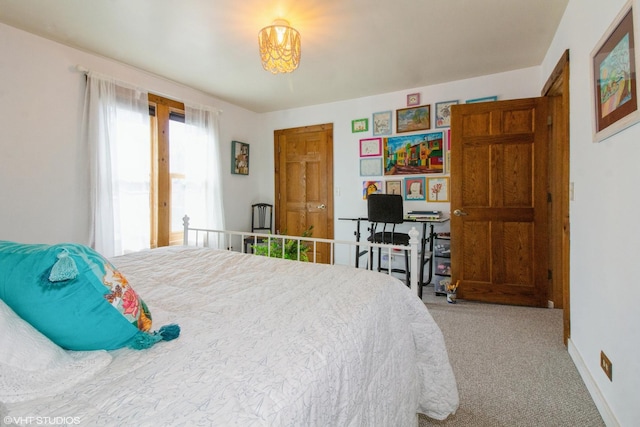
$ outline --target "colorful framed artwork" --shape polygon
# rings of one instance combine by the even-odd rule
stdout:
[[[360,157],[381,156],[382,152],[382,138],[367,138],[363,139],[360,139],[359,144],[360,142]]]
[[[363,132],[369,131],[368,130],[368,119],[366,118],[361,118],[363,119],[358,119],[352,120],[352,133]]]
[[[407,95],[407,105],[408,107],[421,105],[420,104],[420,93],[414,93]]]
[[[370,194],[382,194],[383,185],[383,181],[363,181],[362,192],[363,196],[362,197],[363,200],[366,200]]]
[[[425,177],[412,177],[404,179],[405,194],[404,199],[408,201],[416,201],[425,200]]]
[[[249,175],[249,144],[237,141],[232,141],[232,163],[231,168],[232,174]]]
[[[449,202],[449,177],[428,177],[427,180],[427,202]]]
[[[443,131],[417,134],[406,136],[396,136],[383,138],[384,166],[384,175],[410,175],[444,173],[444,150]]]
[[[468,104],[472,103],[489,102],[495,101],[497,100],[497,96],[490,96],[488,97],[484,97],[480,98],[470,99],[465,102]]]
[[[450,127],[451,115],[451,106],[459,103],[456,99],[455,101],[449,101],[439,102],[435,104],[435,127],[437,128]]]
[[[638,108],[638,97],[636,73],[638,68],[638,59],[635,44],[639,39],[637,26],[639,25],[637,0],[630,0],[625,5],[598,43],[591,54],[592,103],[594,108],[593,133],[593,142],[599,142],[638,122],[640,118],[640,112]]]
[[[385,111],[383,112],[378,112],[373,114],[372,119],[372,132],[374,136],[383,135],[390,135],[392,132],[392,111]]]
[[[360,176],[381,176],[383,171],[382,166],[382,158],[364,158],[360,160]]]
[[[410,132],[430,129],[430,105],[423,105],[421,106],[396,110],[396,133]]]
[[[389,181],[385,181],[385,193],[388,194],[395,194],[402,195],[402,180],[387,180]]]

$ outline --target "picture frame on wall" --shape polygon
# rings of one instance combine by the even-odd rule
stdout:
[[[361,158],[360,161],[360,176],[381,176],[383,171],[382,166],[382,158]]]
[[[386,135],[390,135],[392,132],[392,111],[384,111],[382,112],[373,113],[372,120],[372,132],[374,136]]]
[[[439,174],[444,172],[444,131],[435,131],[437,132],[422,133],[407,135],[400,135],[383,138],[384,167],[384,175],[398,175]]]
[[[458,100],[453,100],[451,101],[447,101],[439,102],[435,104],[435,127],[438,128],[450,127],[451,123],[451,106],[458,104]]]
[[[404,199],[408,201],[421,201],[425,200],[425,176],[421,177],[409,177],[404,179]]]
[[[497,96],[487,96],[489,97],[484,97],[480,98],[470,99],[465,102],[468,104],[473,103],[488,102],[497,101]]]
[[[419,106],[420,104],[420,93],[413,93],[407,95],[407,106],[410,107],[415,106]]]
[[[591,77],[592,83],[591,93],[593,109],[593,142],[599,142],[619,132],[636,123],[640,120],[640,112],[638,108],[638,94],[636,74],[639,65],[636,44],[639,39],[637,26],[639,25],[637,0],[629,0],[622,9],[601,38],[591,53]]]
[[[232,141],[232,155],[231,162],[232,160],[231,168],[232,174],[245,175],[249,175],[249,144],[238,141]]]
[[[362,119],[358,119],[352,120],[352,133],[364,132],[368,131],[368,119],[366,118],[360,118]]]
[[[449,191],[449,177],[445,176],[440,177],[431,177],[427,178],[427,202],[450,202]]]
[[[382,138],[366,138],[364,139],[360,139],[359,144],[360,142],[360,157],[365,157],[382,156]]]
[[[389,181],[385,181],[385,193],[388,194],[395,194],[402,195],[402,180],[387,180]]]
[[[363,181],[362,190],[362,200],[366,200],[370,194],[382,194],[383,185],[383,181],[377,180],[372,180],[368,181]]]
[[[431,118],[430,111],[430,105],[422,105],[420,106],[396,110],[396,132],[398,133],[411,132],[430,129]]]

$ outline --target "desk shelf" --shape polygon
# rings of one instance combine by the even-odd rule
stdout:
[[[451,284],[451,261],[450,232],[439,232],[433,234],[434,246],[434,287],[436,295],[446,295],[447,284]]]

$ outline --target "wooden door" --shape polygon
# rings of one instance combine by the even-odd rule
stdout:
[[[546,97],[506,101],[458,105],[452,107],[451,192],[452,281],[460,283],[458,293],[461,299],[518,305],[545,306],[548,286],[548,239],[547,160],[548,120]]]
[[[275,215],[276,231],[281,234],[300,235],[312,226],[312,237],[332,239],[334,231],[333,222],[333,124],[320,125],[275,131],[275,188],[276,192]],[[309,253],[310,260],[314,254],[318,262],[329,263],[329,245],[318,245],[315,254]]]

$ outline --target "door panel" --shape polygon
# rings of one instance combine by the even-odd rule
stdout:
[[[333,239],[333,138],[333,124],[327,124],[293,129],[279,130],[275,132],[276,196],[276,230],[283,234],[299,235],[312,226],[312,237]],[[322,262],[329,262],[329,245],[318,245],[315,253],[316,259]],[[315,256],[310,250],[309,257]]]
[[[452,195],[451,211],[452,263],[453,282],[460,281],[459,296],[463,299],[520,305],[545,306],[548,282],[547,205],[547,100],[542,98],[458,105],[452,109],[451,187]]]

